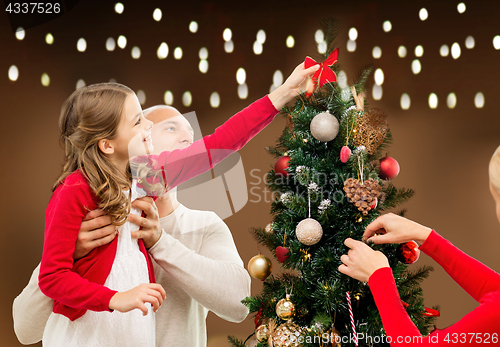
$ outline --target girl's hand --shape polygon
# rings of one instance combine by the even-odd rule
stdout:
[[[143,313],[144,317],[148,313],[148,309],[144,303],[150,303],[153,307],[153,311],[156,312],[162,304],[163,300],[167,297],[165,291],[161,285],[156,283],[145,283],[125,292],[117,292],[111,299],[109,303],[109,309],[116,310],[122,312],[128,312],[134,309],[140,309]]]
[[[366,243],[349,238],[347,238],[344,242],[346,246],[350,248],[347,255],[342,255],[340,258],[343,264],[339,266],[338,271],[362,282],[367,282],[372,274],[377,270],[384,267],[390,267],[386,257],[382,252],[373,250]]]
[[[111,224],[111,219],[102,209],[96,209],[87,213],[87,214],[81,225],[75,246],[75,250],[72,258],[75,260],[82,258],[92,251],[93,249],[106,244],[112,241],[118,233],[117,226]]]
[[[432,230],[417,223],[400,216],[390,213],[381,216],[368,225],[364,233],[363,238],[373,242],[376,244],[397,243],[404,243],[413,240],[420,244],[422,244],[428,237]],[[376,233],[381,235],[375,235]]]
[[[307,89],[307,84],[309,76],[310,77],[319,69],[320,65],[318,64],[313,66],[306,69],[304,67],[304,61],[296,67],[292,73],[282,85],[269,94],[269,98],[273,104],[276,109],[279,110],[285,106],[289,102],[295,98],[299,94]]]
[[[133,207],[141,210],[145,212],[146,216],[145,218],[131,213],[128,218],[131,222],[141,227],[141,230],[131,232],[131,238],[143,239],[146,248],[149,249],[158,241],[162,233],[162,230],[159,219],[159,215],[157,207],[154,201],[151,197],[144,197],[135,200],[131,205]]]

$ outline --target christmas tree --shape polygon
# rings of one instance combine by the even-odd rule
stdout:
[[[367,225],[385,211],[392,210],[409,199],[413,194],[412,189],[396,188],[390,181],[399,173],[399,164],[393,159],[384,155],[392,140],[385,112],[378,109],[370,109],[362,96],[372,69],[364,69],[352,86],[336,78],[341,69],[337,60],[338,52],[333,41],[340,28],[334,20],[328,20],[323,25],[327,50],[307,92],[297,97],[294,106],[282,109],[288,123],[275,146],[268,151],[278,159],[267,180],[268,189],[281,198],[271,204],[272,223],[265,228],[251,229],[257,241],[271,250],[285,270],[280,276],[270,276],[271,262],[261,254],[251,259],[248,266],[251,276],[264,280],[263,292],[255,297],[249,297],[242,301],[255,316],[256,331],[244,342],[229,336],[229,340],[235,347],[254,346],[388,346],[380,317],[368,285],[339,273],[340,257],[348,251],[343,241],[349,237],[360,240]],[[429,266],[410,271],[406,267],[419,257],[415,242],[402,245],[369,245],[387,255],[403,303],[409,315],[423,335],[428,334],[437,311],[424,308],[420,282],[432,271]],[[306,67],[316,64],[314,60],[306,58]],[[396,211],[403,216],[405,211]]]

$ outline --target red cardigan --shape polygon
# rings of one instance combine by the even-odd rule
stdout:
[[[81,172],[77,171],[68,176],[54,191],[46,211],[45,240],[39,278],[39,286],[42,292],[55,301],[53,311],[64,315],[72,320],[79,318],[88,310],[101,311],[109,311],[109,301],[116,292],[103,285],[111,269],[116,252],[117,237],[110,243],[92,250],[87,256],[76,261],[72,259],[80,226],[87,212],[97,207],[97,199]],[[164,152],[158,156],[151,156],[164,172],[164,176],[168,178],[168,186],[172,188],[193,177],[208,170],[231,153],[240,149],[252,138],[272,121],[278,112],[267,96],[258,100],[229,119],[212,134],[207,136],[184,149]],[[141,250],[147,256],[150,280],[154,282],[154,275],[151,263],[143,244],[140,243]]]
[[[386,334],[392,341],[388,341],[392,347],[399,346],[430,346],[434,347],[456,345],[456,346],[485,345],[492,346],[500,344],[500,275],[483,264],[461,251],[433,230],[420,249],[430,256],[443,267],[450,276],[478,302],[479,306],[451,326],[442,330],[436,329],[428,336],[423,338],[402,305],[391,269],[386,267],[380,269],[373,273],[369,280],[369,285],[382,319]]]

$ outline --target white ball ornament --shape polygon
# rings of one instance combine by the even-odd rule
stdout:
[[[303,244],[309,246],[316,244],[322,238],[323,232],[321,224],[313,218],[308,218],[303,220],[297,225],[296,230],[296,235],[298,240]]]
[[[337,135],[339,131],[339,123],[336,117],[332,115],[328,112],[322,112],[315,116],[312,120],[310,126],[310,130],[313,137],[320,141],[324,142],[328,142],[334,139]]]

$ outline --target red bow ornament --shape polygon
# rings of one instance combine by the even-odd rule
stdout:
[[[312,94],[312,93],[317,87],[321,88],[324,84],[338,81],[335,73],[328,67],[336,63],[337,63],[339,50],[337,47],[335,50],[330,53],[326,60],[320,63],[320,67],[315,73],[312,78],[312,83],[305,94],[309,98]],[[306,69],[310,67],[318,64],[316,61],[309,57],[305,58],[304,66]]]

